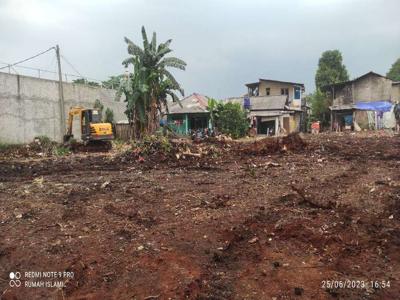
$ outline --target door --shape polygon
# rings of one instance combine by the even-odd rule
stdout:
[[[283,128],[285,129],[286,133],[290,133],[290,118],[288,117],[283,117]]]
[[[262,121],[262,119],[258,124],[257,132],[258,134],[275,135],[275,120]]]

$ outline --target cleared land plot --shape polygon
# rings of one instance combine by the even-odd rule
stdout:
[[[122,156],[94,153],[35,159],[4,157],[0,162],[0,293],[2,299],[36,299],[52,297],[58,299],[269,299],[294,299],[396,299],[400,293],[400,138],[374,135],[328,134],[305,137],[307,145],[287,146],[287,151],[268,153],[262,145],[249,143],[228,147],[222,143],[212,144],[218,154],[204,157],[139,161]],[[66,282],[66,288],[10,288],[8,274],[12,271],[66,271],[74,271],[74,278]],[[390,288],[323,288],[323,280],[339,280],[390,281]]]

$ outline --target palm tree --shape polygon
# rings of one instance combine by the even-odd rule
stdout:
[[[144,134],[154,132],[158,124],[158,117],[164,107],[168,112],[168,104],[167,100],[168,96],[174,101],[180,103],[175,91],[177,91],[183,96],[184,92],[180,85],[171,73],[166,69],[169,67],[185,70],[186,64],[183,60],[173,57],[164,57],[172,51],[169,46],[173,40],[168,40],[164,43],[157,45],[156,36],[154,31],[151,42],[148,41],[147,35],[144,26],[142,28],[143,49],[125,37],[125,41],[128,46],[128,52],[131,56],[124,60],[122,64],[126,67],[133,64],[133,72],[126,76],[120,87],[120,92],[125,94],[127,105],[126,113],[130,122],[134,126],[136,137],[140,137]]]

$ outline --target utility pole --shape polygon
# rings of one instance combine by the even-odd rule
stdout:
[[[55,49],[56,51],[56,56],[58,65],[59,85],[59,96],[60,116],[60,131],[61,139],[62,141],[64,136],[66,123],[65,117],[64,98],[63,88],[62,77],[61,65],[60,56],[60,52],[59,45],[56,45]]]

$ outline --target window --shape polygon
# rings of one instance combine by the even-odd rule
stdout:
[[[270,88],[266,88],[266,95],[269,96],[270,94]]]
[[[288,95],[289,93],[289,92],[288,88],[281,88],[281,95]]]
[[[294,99],[301,99],[301,92],[300,87],[297,87],[297,85],[294,89]]]
[[[258,89],[258,85],[257,87],[251,88],[249,88],[249,96],[258,96],[259,94]]]

